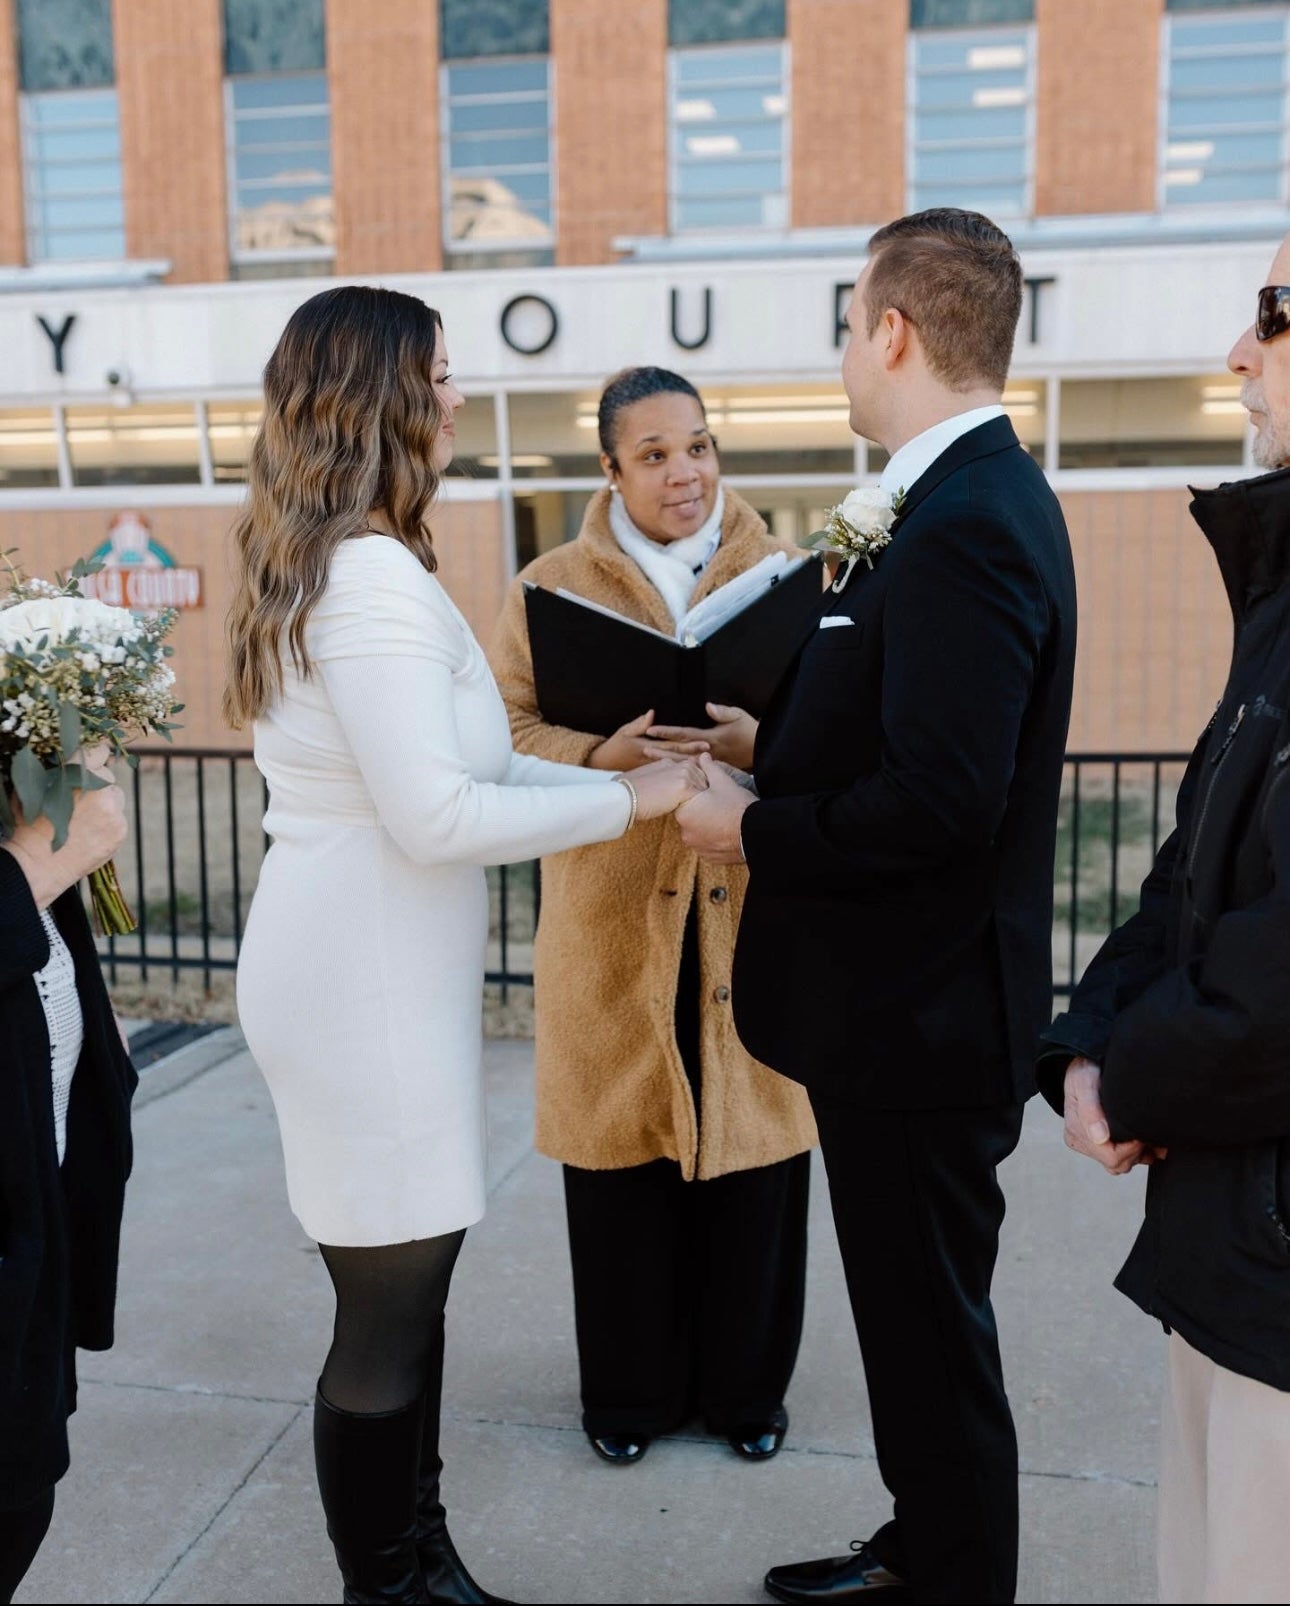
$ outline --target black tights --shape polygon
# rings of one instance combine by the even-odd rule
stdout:
[[[54,1490],[52,1486],[33,1502],[16,1510],[0,1510],[0,1604],[7,1606],[29,1568],[49,1528],[54,1508]]]
[[[319,1245],[334,1286],[337,1302],[333,1341],[318,1385],[324,1398],[336,1410],[361,1415],[396,1411],[416,1400],[433,1380],[442,1352],[443,1316],[453,1269],[466,1233],[462,1230],[437,1237],[388,1246],[356,1248]]]

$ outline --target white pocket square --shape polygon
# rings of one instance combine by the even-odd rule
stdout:
[[[854,620],[848,616],[832,615],[827,615],[821,618],[819,625],[820,629],[841,627],[854,625]]]

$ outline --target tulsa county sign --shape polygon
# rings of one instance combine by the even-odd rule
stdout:
[[[82,592],[111,605],[152,613],[164,609],[190,610],[202,607],[202,579],[200,569],[177,566],[172,555],[153,537],[149,520],[137,511],[123,511],[115,515],[108,525],[108,539],[91,555],[105,566],[81,581]]]

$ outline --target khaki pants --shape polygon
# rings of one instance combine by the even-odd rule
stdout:
[[[1159,1599],[1168,1606],[1206,1606],[1241,1602],[1264,1606],[1290,1602],[1290,1394],[1232,1372],[1207,1359],[1173,1333],[1169,1337],[1168,1379],[1163,1407],[1158,1532]]]

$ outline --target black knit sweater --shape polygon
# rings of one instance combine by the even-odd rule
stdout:
[[[49,961],[49,942],[25,876],[13,856],[0,850],[0,1509],[25,1504],[63,1475],[68,1463],[66,1420],[76,1406],[75,1348],[104,1349],[111,1347],[123,1195],[132,1160],[129,1108],[137,1077],[118,1036],[84,909],[74,890],[53,905],[54,919],[74,959],[84,1023],[84,1044],[71,1090],[64,1165],[59,1168],[55,1142],[49,1036],[34,976]]]

